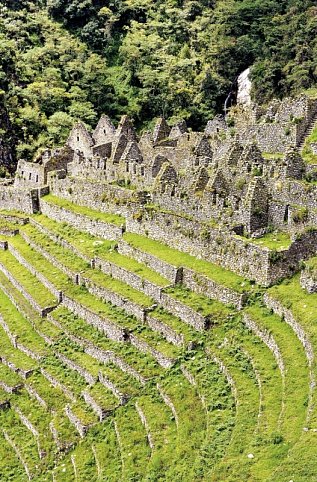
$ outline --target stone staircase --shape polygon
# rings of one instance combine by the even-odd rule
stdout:
[[[317,111],[311,120],[308,126],[302,135],[300,140],[298,144],[298,148],[301,152],[303,148],[307,137],[309,137],[316,126],[317,120]]]

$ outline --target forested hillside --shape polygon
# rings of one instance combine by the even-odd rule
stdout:
[[[91,127],[103,111],[115,119],[125,112],[133,117],[138,128],[146,128],[156,116],[163,115],[169,119],[186,118],[190,126],[200,128],[217,112],[221,112],[224,100],[235,77],[244,69],[252,65],[253,98],[261,104],[274,96],[283,97],[315,86],[317,81],[317,8],[314,1],[302,0],[182,0],[53,0],[43,1],[7,0],[0,5],[0,135],[0,160],[14,164],[15,156],[31,158],[40,147],[63,142],[74,119],[81,118]]]

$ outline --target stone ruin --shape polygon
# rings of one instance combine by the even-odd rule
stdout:
[[[145,234],[199,257],[209,259],[262,284],[268,285],[298,269],[300,261],[317,253],[317,186],[308,180],[312,172],[317,172],[317,166],[306,165],[301,156],[300,149],[305,138],[317,117],[317,102],[304,96],[273,102],[265,109],[255,105],[232,110],[227,119],[219,115],[208,122],[204,132],[192,132],[183,120],[171,127],[163,118],[158,119],[153,132],[145,132],[139,137],[129,116],[123,116],[117,128],[104,114],[91,134],[82,121],[74,125],[64,148],[46,151],[33,162],[19,161],[14,181],[11,186],[0,187],[0,204],[3,209],[16,209],[28,212],[39,210],[41,196],[49,191],[79,204],[123,214],[131,231]],[[291,244],[274,257],[269,249],[252,242],[274,231],[281,231],[290,236]]]

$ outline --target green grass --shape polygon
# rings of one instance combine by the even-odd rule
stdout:
[[[280,232],[276,232],[272,233],[268,233],[263,236],[259,238],[249,239],[248,241],[260,246],[266,247],[272,250],[282,250],[287,249],[291,246],[291,241],[290,237],[288,233]]]
[[[118,445],[118,441],[115,433],[113,421],[107,422],[101,425],[98,434],[94,433],[92,440],[88,433],[87,441],[84,441],[84,445],[87,444],[94,448],[97,461],[101,471],[100,476],[100,480],[103,480],[111,482],[118,482],[121,477],[121,473],[122,469],[121,464],[120,450]]]
[[[265,479],[272,473],[286,456],[288,456],[288,452],[297,441],[301,435],[306,422],[307,410],[307,404],[309,393],[309,375],[306,357],[302,346],[292,328],[276,315],[272,315],[269,310],[258,305],[254,305],[246,310],[247,314],[254,320],[261,329],[271,333],[277,343],[285,366],[284,385],[283,389],[276,389],[274,393],[268,414],[271,418],[277,409],[276,403],[282,395],[283,408],[277,428],[267,434],[269,443],[266,450],[264,446],[257,459],[253,469],[253,473],[258,472],[265,475]],[[274,444],[274,436],[276,440],[276,435],[280,436],[280,442]]]
[[[113,410],[119,405],[118,399],[114,396],[112,392],[103,385],[97,382],[94,386],[89,387],[85,390],[96,402],[102,409],[107,410]]]
[[[41,461],[39,457],[37,444],[35,438],[30,431],[26,428],[12,409],[5,412],[0,412],[0,420],[1,428],[5,429],[10,438],[17,447],[28,467],[31,473],[39,476],[42,471],[42,475],[45,465],[45,461]]]
[[[22,465],[13,449],[6,440],[1,430],[0,432],[0,471],[3,482],[6,482],[10,480],[19,480],[19,482],[26,482],[29,480],[24,470]]]
[[[30,304],[19,291],[12,284],[4,275],[1,271],[0,273],[0,284],[1,288],[5,293],[9,293],[13,299],[17,309],[23,317],[27,319],[34,329],[36,329],[39,333],[44,334],[53,340],[59,336],[59,331],[55,327],[48,323],[46,318],[42,318],[34,308]]]
[[[56,300],[54,296],[49,292],[47,288],[43,286],[41,282],[33,275],[23,266],[18,262],[10,252],[6,251],[2,251],[0,254],[0,261],[15,279],[16,281],[20,283],[29,295],[31,295],[35,302],[42,308],[44,308],[56,305]]]
[[[125,219],[122,216],[114,214],[106,213],[94,210],[87,207],[78,205],[71,202],[65,199],[60,198],[55,196],[51,194],[49,194],[41,198],[46,202],[53,205],[60,207],[73,212],[77,214],[84,215],[94,220],[112,224],[119,226],[123,225],[125,223]]]
[[[87,384],[84,378],[75,371],[67,367],[62,361],[58,359],[56,355],[52,352],[50,356],[48,356],[42,361],[41,366],[48,373],[53,377],[61,384],[65,387],[76,396],[79,397],[82,391],[86,388]]]
[[[250,282],[236,274],[210,262],[198,259],[188,254],[169,247],[157,241],[155,241],[146,237],[131,233],[125,233],[123,236],[124,240],[134,247],[151,254],[164,261],[174,266],[178,267],[182,266],[197,272],[207,277],[216,282],[234,290],[240,293],[250,290],[251,286]]]
[[[276,160],[283,159],[284,155],[283,153],[279,153],[275,152],[274,153],[266,152],[262,152],[262,155],[264,159],[268,159],[268,160],[272,159]]]
[[[22,213],[18,211],[14,210],[10,211],[4,210],[0,210],[0,217],[4,217],[8,216],[15,217],[21,220],[22,219],[27,219],[29,216],[24,213]]]
[[[36,371],[27,379],[26,384],[35,390],[41,398],[45,401],[47,405],[49,410],[53,412],[57,412],[69,402],[62,391],[58,388],[54,388],[46,378],[38,371]]]
[[[202,295],[193,292],[187,289],[180,285],[176,285],[175,287],[168,288],[163,290],[174,298],[183,303],[189,307],[203,316],[209,318],[216,323],[218,323],[222,320],[228,317],[232,312],[227,306],[215,300],[212,300]]]
[[[206,428],[206,435],[201,447],[198,455],[193,466],[193,480],[198,480],[202,478],[208,479],[208,475],[211,468],[225,455],[226,449],[230,441],[235,421],[235,403],[230,386],[225,377],[220,371],[217,365],[203,353],[198,353],[183,364],[186,369],[194,379],[196,384],[199,395],[205,402],[206,418],[207,423]]]
[[[60,306],[50,314],[62,325],[65,332],[80,337],[100,349],[105,351],[109,350],[113,352],[124,360],[145,378],[149,378],[159,376],[162,370],[154,359],[148,355],[141,353],[135,348],[132,345],[115,342],[109,339],[101,332],[62,306]]]
[[[290,309],[295,319],[305,331],[316,353],[317,347],[317,314],[316,310],[317,302],[317,294],[309,294],[301,288],[298,274],[290,280],[285,281],[281,285],[273,287],[268,291],[271,296],[279,301],[285,308]],[[316,467],[313,461],[317,458],[317,449],[315,441],[316,434],[308,430],[307,432],[302,432],[301,437],[290,452],[285,460],[275,472],[270,480],[279,482],[291,477],[298,481],[303,482],[314,480],[316,475]],[[315,391],[313,392],[312,409],[309,420],[304,424],[308,429],[312,428],[317,429],[317,418],[316,395]],[[312,368],[316,378],[316,362],[314,361]]]
[[[146,432],[136,411],[135,407],[129,404],[129,405],[123,408],[119,409],[116,413],[115,419],[119,436],[119,443],[123,465],[122,466],[122,480],[127,481],[135,481],[142,480],[145,476],[147,464],[150,460],[151,452],[149,445],[147,441]]]
[[[13,372],[7,366],[0,364],[0,381],[4,382],[6,384],[10,387],[14,387],[21,384],[22,383],[22,379],[17,373]]]
[[[95,257],[99,257],[136,274],[142,278],[147,280],[159,286],[165,286],[169,284],[169,281],[148,267],[146,265],[126,256],[120,254],[116,251],[114,242],[108,241],[77,230],[67,225],[53,221],[42,215],[37,215],[33,218],[47,229],[54,235],[59,237],[60,241],[64,239],[71,245],[85,258],[91,259]],[[37,242],[41,245],[45,246],[52,245],[52,241],[48,236],[42,235],[34,228],[30,226],[26,226],[22,229]]]
[[[154,446],[151,458],[148,465],[146,473],[149,480],[159,480],[173,462],[172,454],[176,445],[177,437],[177,429],[175,421],[171,415],[171,410],[160,397],[156,390],[152,389],[148,394],[138,397],[137,402],[138,406],[142,411],[145,416],[151,440]]]
[[[111,277],[98,270],[88,269],[82,274],[98,286],[103,287],[119,295],[140,306],[140,307],[149,308],[155,303],[153,299],[149,298],[148,296],[141,292],[133,288],[121,281]]]
[[[305,141],[302,152],[302,156],[306,163],[309,164],[317,164],[317,155],[313,153],[313,151],[310,144],[312,143],[316,143],[317,141],[317,127],[315,127],[312,132],[305,140]]]
[[[171,453],[170,466],[166,473],[166,480],[195,480],[193,476],[193,464],[200,451],[200,448],[205,438],[207,428],[205,410],[199,397],[196,388],[189,384],[186,378],[175,369],[160,383],[163,392],[170,400],[175,408],[178,423],[177,440],[174,451]]]
[[[76,230],[76,229],[66,223],[59,223],[41,214],[36,214],[31,217],[38,223],[56,236],[61,240],[65,240],[72,245],[85,257],[90,259],[98,255],[111,249],[115,246],[115,242],[96,237],[88,233]]]
[[[72,412],[80,421],[83,425],[88,426],[93,425],[97,423],[97,415],[93,412],[91,408],[86,405],[83,401],[79,400],[78,400],[74,403],[70,404],[70,408]]]
[[[76,482],[86,482],[90,480],[92,481],[97,480],[97,470],[95,458],[93,453],[92,448],[84,445],[79,445],[72,454],[73,462],[76,468]]]
[[[48,351],[43,340],[34,330],[29,321],[24,318],[3,291],[0,288],[0,313],[12,334],[16,335],[18,337],[17,341],[31,350],[41,357],[43,355]],[[1,275],[0,277],[0,283],[1,281]]]
[[[253,368],[245,353],[241,349],[233,338],[224,346],[219,350],[214,347],[210,348],[210,354],[216,356],[226,367],[234,381],[238,402],[236,410],[236,420],[231,439],[224,456],[214,467],[209,480],[213,481],[224,480],[248,480],[248,469],[243,460],[248,460],[245,451],[249,444],[252,442],[258,421],[260,398],[257,382]]]
[[[142,306],[149,307],[153,305],[154,301],[144,294],[119,280],[113,278],[103,273],[99,270],[90,269],[88,263],[68,249],[52,242],[52,240],[35,229],[28,224],[23,230],[34,243],[45,250],[49,254],[67,268],[74,273],[80,272],[99,285],[114,291],[121,295]],[[142,271],[143,277],[147,274],[147,279],[151,278],[152,282],[156,281],[160,286],[166,286],[168,282],[144,265],[132,261],[130,267],[130,258],[127,258],[112,250],[103,255],[102,258],[112,262],[131,271],[136,272],[139,276]],[[9,242],[13,245],[19,245],[21,250],[23,243],[19,237]],[[42,255],[37,254],[36,259],[43,259]]]
[[[199,336],[196,330],[191,327],[185,323],[179,318],[163,309],[162,307],[157,307],[152,311],[148,314],[164,324],[170,328],[178,334],[183,336],[185,343],[191,341],[195,339]]]
[[[8,362],[18,369],[24,371],[35,370],[38,366],[37,362],[28,356],[24,353],[18,350],[14,349],[8,337],[2,327],[0,329],[0,352],[2,357]]]

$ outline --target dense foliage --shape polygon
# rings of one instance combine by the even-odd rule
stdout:
[[[44,1],[8,0],[0,8],[0,68],[1,124],[4,143],[11,147],[17,143],[18,155],[30,158],[40,146],[63,142],[73,120],[80,117],[89,125],[93,125],[100,113],[106,112],[116,119],[125,112],[134,117],[137,127],[146,127],[155,116],[163,115],[172,120],[184,116],[193,128],[201,128],[208,119],[221,110],[232,81],[244,69],[253,64],[254,99],[261,103],[268,101],[272,96],[282,97],[315,86],[317,81],[317,8],[312,0],[157,0],[50,0]]]

